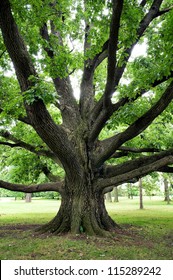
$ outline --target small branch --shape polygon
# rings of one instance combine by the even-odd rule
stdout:
[[[14,143],[0,141],[0,145],[3,145],[8,146],[13,148],[14,147],[19,147],[19,144],[12,144]]]
[[[140,4],[141,7],[144,7],[146,5],[147,1],[148,0],[142,0]]]
[[[17,120],[18,120],[26,124],[31,125],[31,123],[28,117],[26,116],[19,115],[17,118]],[[1,107],[0,109],[0,113],[2,113],[4,111]]]
[[[13,142],[15,143],[5,142],[1,141],[0,144],[3,145],[7,145],[13,148],[16,147],[20,147],[25,149],[37,155],[41,156],[45,156],[47,157],[55,160],[55,156],[54,153],[48,150],[44,150],[39,147],[36,147],[25,142],[15,137],[10,133],[7,131],[4,130],[0,131],[0,136]]]
[[[52,173],[48,168],[47,165],[43,165],[42,170],[42,171],[48,179],[52,182],[60,181],[62,179],[60,177],[53,174]]]
[[[96,69],[108,56],[108,50],[106,49],[103,51],[99,54],[98,54],[94,65],[94,69]]]
[[[122,146],[117,150],[124,151],[134,153],[150,152],[152,153],[157,152],[161,151],[160,150],[155,148],[138,148],[128,147]]]
[[[172,10],[173,9],[173,5],[169,7],[159,11],[158,14],[158,16],[160,16]]]
[[[0,55],[0,59],[1,59],[3,55],[4,55],[7,50],[5,49]]]
[[[123,151],[121,152],[117,152],[113,153],[113,155],[109,158],[120,158],[126,156],[128,156],[129,153],[151,153],[160,152],[160,150],[159,149],[151,148],[138,148],[140,149],[136,148],[125,147],[121,147],[117,150]]]
[[[44,23],[42,27],[40,29],[40,34],[43,39],[48,43],[50,44],[50,40],[48,32],[48,28],[46,23]],[[49,57],[52,58],[53,58],[54,54],[52,48],[51,50],[51,46],[47,47],[44,47],[44,49]]]
[[[30,119],[26,116],[18,116],[18,120],[28,125],[31,125]]]
[[[113,153],[113,155],[109,158],[114,158],[115,159],[124,157],[128,155],[128,152],[117,152]]]

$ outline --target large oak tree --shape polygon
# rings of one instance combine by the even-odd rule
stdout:
[[[103,1],[81,0],[36,0],[0,0],[1,53],[1,67],[4,71],[1,75],[1,102],[0,106],[1,118],[0,134],[1,138],[0,144],[11,149],[24,149],[40,158],[49,157],[56,166],[60,165],[64,170],[65,175],[63,180],[51,173],[46,166],[42,165],[42,169],[49,178],[51,182],[40,184],[28,185],[0,181],[0,187],[11,190],[26,192],[55,191],[61,194],[61,206],[55,218],[48,224],[44,226],[43,230],[57,233],[68,232],[75,233],[84,232],[88,234],[107,235],[108,231],[113,231],[117,226],[107,213],[104,202],[104,194],[110,191],[113,187],[129,181],[135,180],[154,171],[172,171],[173,157],[173,147],[169,140],[162,147],[155,144],[159,142],[157,134],[150,137],[152,125],[155,134],[157,120],[162,123],[165,133],[164,138],[170,137],[172,127],[171,102],[173,98],[173,78],[172,33],[173,15],[171,1],[165,0],[134,1],[122,0]],[[131,58],[134,47],[142,43],[147,45],[147,52],[142,57]],[[11,60],[15,70],[16,80],[5,73],[8,68]],[[77,75],[80,82],[80,98],[76,98],[76,85],[73,89],[74,79]],[[26,139],[25,133],[17,133],[17,128],[21,123],[27,135],[35,133],[36,142],[31,136]]]

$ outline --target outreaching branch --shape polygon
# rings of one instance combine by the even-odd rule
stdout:
[[[55,191],[61,193],[59,194],[63,194],[63,188],[64,184],[63,180],[62,182],[47,183],[34,185],[29,185],[29,186],[22,184],[15,184],[0,180],[0,188],[8,189],[8,190],[20,192],[29,193],[33,193],[40,192],[45,191],[43,192],[51,191]]]
[[[141,167],[125,173],[125,171],[123,174],[113,177],[106,179],[98,179],[95,185],[96,189],[99,189],[103,191],[106,188],[110,186],[117,186],[123,183],[127,182],[132,179],[137,177],[138,178],[142,177],[154,171],[156,171],[163,167],[173,163],[173,156],[171,155],[170,155],[156,161],[152,163],[142,166]]]
[[[133,123],[125,130],[123,132],[116,135],[111,138],[104,141],[102,141],[102,144],[103,152],[100,154],[98,156],[95,163],[98,166],[102,165],[104,161],[111,157],[114,152],[123,144],[127,141],[133,138],[138,135],[148,127],[157,116],[163,112],[172,100],[173,98],[173,83],[172,81],[165,91],[160,99],[144,114]]]
[[[142,156],[139,158],[134,159],[126,161],[125,162],[114,166],[115,165],[105,165],[103,169],[103,178],[109,178],[126,173],[137,169],[153,163],[159,160],[169,156],[173,156],[173,149],[168,150],[158,153],[150,156]]]

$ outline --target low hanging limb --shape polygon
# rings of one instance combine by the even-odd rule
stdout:
[[[29,193],[44,192],[50,191],[54,191],[59,192],[62,196],[63,192],[64,181],[63,183],[63,181],[40,184],[31,185],[17,184],[11,183],[4,181],[0,180],[0,188],[8,189],[8,190],[20,192]]]

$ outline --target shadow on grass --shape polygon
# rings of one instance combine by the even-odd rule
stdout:
[[[52,234],[38,234],[37,230],[40,225],[38,224],[14,224],[12,225],[4,225],[0,227],[1,246],[1,259],[123,259],[172,259],[173,255],[173,230],[165,235],[160,234],[157,239],[152,234],[149,229],[143,226],[139,226],[128,224],[122,224],[120,229],[116,230],[111,238],[101,238],[88,236],[84,234],[78,235],[73,235],[69,234],[56,236]]]

